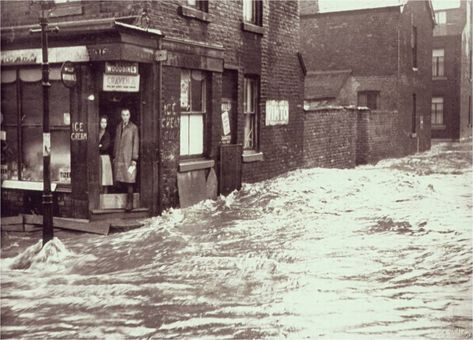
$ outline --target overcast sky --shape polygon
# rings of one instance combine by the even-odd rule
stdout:
[[[321,12],[347,10],[365,8],[383,7],[388,6],[395,5],[399,4],[401,0],[319,0],[319,6]],[[435,10],[440,9],[448,8],[459,7],[460,0],[432,0],[433,5]]]

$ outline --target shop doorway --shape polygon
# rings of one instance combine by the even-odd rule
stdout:
[[[125,108],[129,109],[131,114],[130,121],[134,123],[138,128],[140,139],[141,141],[141,123],[140,100],[140,93],[114,92],[103,92],[99,92],[99,113],[100,117],[105,116],[108,121],[107,130],[110,136],[110,145],[107,151],[112,161],[112,169],[113,167],[113,153],[117,127],[122,123],[121,114],[121,110]],[[126,194],[127,188],[119,184],[113,177],[113,185],[107,186],[101,186],[100,201],[100,209],[123,209],[126,204]],[[133,186],[134,197],[133,208],[140,208],[140,165],[138,160],[136,180]],[[101,161],[98,166],[101,166]]]

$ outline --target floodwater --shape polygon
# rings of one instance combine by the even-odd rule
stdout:
[[[40,233],[25,234],[7,233],[2,234],[1,287],[1,338],[49,339],[106,338],[110,339],[215,338],[281,338],[374,339],[400,338],[453,339],[472,338],[472,147],[471,143],[437,144],[427,153],[348,170],[318,169],[298,170],[268,181],[244,186],[242,190],[215,201],[207,201],[187,209],[168,211],[161,217],[151,219],[140,229],[104,236],[58,232],[56,239],[38,253]]]

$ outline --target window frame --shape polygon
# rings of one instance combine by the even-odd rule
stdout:
[[[185,6],[207,13],[208,13],[208,0],[187,0]]]
[[[262,15],[263,5],[261,0],[243,0],[243,6],[242,10],[243,18],[243,22],[246,23],[258,26],[262,26]],[[251,13],[249,18],[247,14],[247,13],[251,8]],[[251,6],[248,5],[251,3]]]
[[[259,119],[260,115],[259,102],[259,95],[260,85],[259,78],[254,75],[245,75],[243,85],[243,115],[244,119],[243,130],[243,148],[244,152],[250,152],[252,151],[257,152],[259,149]],[[248,141],[247,124],[247,119],[249,119],[250,127],[252,126],[250,138]],[[248,99],[252,102],[253,107],[252,111],[248,110],[249,103]],[[248,90],[247,86],[251,86],[252,83],[254,85],[250,89],[249,93]],[[248,97],[248,93],[252,94],[253,98],[249,98]]]
[[[438,96],[432,96],[431,107],[431,123],[433,127],[438,126],[444,126],[444,97]],[[438,122],[436,118],[441,117],[441,122]],[[439,109],[441,106],[441,110]],[[437,102],[435,101],[438,100]]]
[[[444,48],[441,48],[437,49],[433,49],[432,54],[432,77],[435,78],[445,77],[445,50]],[[442,55],[437,56],[435,55],[435,51],[442,51]]]
[[[380,91],[374,90],[362,90],[357,92],[357,106],[360,107],[364,106],[367,107],[371,110],[379,110],[380,104]],[[361,105],[360,101],[360,97],[362,96],[365,95],[366,97],[366,105]],[[370,101],[372,101],[374,95],[375,97],[376,107],[374,108],[369,106]]]
[[[439,11],[435,11],[435,18],[436,24],[446,24],[447,22],[447,14],[445,10],[441,10]],[[444,20],[439,20],[442,18]]]
[[[181,101],[180,99],[180,123],[179,127],[180,145],[179,155],[181,159],[186,159],[204,157],[207,152],[207,143],[206,143],[208,131],[207,125],[209,89],[210,87],[208,73],[202,70],[181,68],[180,75],[180,83],[182,87],[182,77],[183,72],[189,72],[190,81],[188,87],[189,91],[188,96],[190,110],[182,110]],[[189,120],[190,124],[190,116],[202,116],[202,153],[190,153],[191,136],[190,132],[192,127],[188,124],[187,139],[188,143],[187,148],[188,152],[184,154],[182,152],[181,140],[182,128],[182,120],[185,115]],[[192,111],[192,72],[197,72],[197,71],[202,73],[202,84],[201,102],[202,111]]]

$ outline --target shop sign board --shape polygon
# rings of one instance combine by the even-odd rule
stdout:
[[[63,47],[54,47],[48,49],[48,59],[49,63],[55,63],[64,62],[68,60],[72,62],[89,62],[89,53],[86,46],[82,45],[83,46]],[[17,65],[38,64],[42,63],[42,51],[39,47],[38,49],[30,49],[10,50],[2,51],[1,56],[1,65]]]
[[[64,62],[61,68],[61,80],[65,87],[70,88],[72,88],[76,86],[77,82],[77,76],[75,67],[73,63],[69,61],[65,61],[67,62]]]
[[[138,63],[120,62],[106,62],[105,65],[105,72],[106,74],[127,75],[134,75],[138,74]]]
[[[289,120],[289,105],[287,100],[279,100],[281,101],[273,100],[267,100],[266,103],[266,118],[265,120],[266,126],[283,125],[287,125]]]
[[[116,91],[121,92],[139,92],[140,78],[140,74],[134,75],[125,75],[107,74],[103,74],[103,91],[110,92]]]

